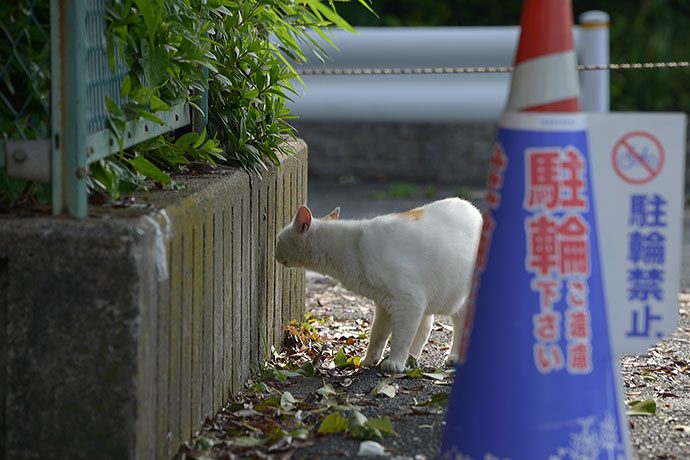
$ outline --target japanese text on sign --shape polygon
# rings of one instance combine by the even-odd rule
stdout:
[[[663,321],[663,316],[655,313],[655,309],[659,309],[660,305],[664,300],[665,264],[665,248],[667,224],[667,200],[659,194],[633,194],[630,198],[627,241],[627,258],[628,262],[627,271],[627,297],[629,301],[636,303],[637,307],[631,312],[631,319],[630,328],[626,332],[627,337],[650,337],[653,327],[653,323]]]
[[[582,153],[572,146],[563,149],[558,147],[549,148],[527,149],[525,159],[526,188],[523,208],[533,214],[525,220],[527,256],[525,260],[526,270],[534,275],[530,288],[539,294],[539,311],[533,315],[533,353],[535,366],[543,374],[565,369],[570,374],[586,374],[592,372],[591,324],[587,292],[591,266],[589,240],[590,228],[582,213],[588,210],[589,204],[585,195],[587,188],[585,162]],[[565,305],[558,306],[563,299]],[[565,348],[561,345],[565,338]]]

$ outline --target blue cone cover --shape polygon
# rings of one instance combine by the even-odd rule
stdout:
[[[583,124],[576,129],[517,130],[499,127],[488,180],[487,209],[484,213],[484,226],[460,358],[448,407],[440,458],[470,460],[511,460],[620,459],[628,457],[627,432],[623,432],[619,402],[617,369],[612,360],[605,307],[588,161],[586,132]],[[561,115],[558,121],[582,115]]]

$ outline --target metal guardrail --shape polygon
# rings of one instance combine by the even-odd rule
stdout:
[[[120,96],[120,89],[127,70],[124,60],[116,55],[114,72],[109,67],[105,34],[105,0],[50,0],[48,11],[45,0],[21,0],[8,8],[17,8],[11,24],[0,23],[0,39],[10,44],[9,56],[2,56],[4,63],[0,65],[0,110],[15,118],[14,129],[0,127],[10,134],[10,139],[0,140],[0,167],[5,167],[8,175],[52,184],[52,207],[55,215],[67,212],[74,217],[85,217],[87,213],[87,198],[86,177],[89,164],[116,152],[119,148],[117,140],[107,128],[106,95],[121,106],[127,101]],[[155,113],[166,124],[162,125],[149,121],[131,121],[126,124],[124,148],[191,123],[190,106],[183,104],[168,112]],[[41,63],[31,69],[26,62]],[[36,119],[34,115],[42,112],[43,117]]]
[[[324,62],[317,59],[293,66],[306,85],[294,85],[298,95],[286,105],[303,122],[420,122],[424,123],[447,122],[495,122],[504,110],[510,86],[509,70],[515,55],[520,32],[519,26],[461,27],[358,27],[355,34],[339,30],[328,31],[329,37],[337,48]],[[573,27],[573,37],[579,63],[588,66],[609,64],[609,15],[602,11],[588,11],[579,16],[579,25]],[[609,68],[598,68],[593,71],[580,72],[581,106],[586,111],[609,111]],[[311,34],[314,40],[327,48],[327,42],[316,34]],[[481,72],[492,68],[503,72]]]

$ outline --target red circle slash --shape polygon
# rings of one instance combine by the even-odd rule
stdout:
[[[642,184],[647,183],[654,179],[661,171],[663,167],[665,157],[663,148],[657,138],[646,132],[637,131],[626,134],[614,146],[612,154],[612,161],[614,169],[618,176],[626,182],[633,184]]]

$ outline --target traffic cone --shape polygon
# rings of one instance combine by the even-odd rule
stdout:
[[[522,28],[508,106],[499,123],[499,130],[491,161],[483,228],[452,394],[449,401],[441,452],[442,459],[509,460],[630,459],[624,412],[619,404],[620,377],[612,356],[605,309],[587,145],[586,122],[578,107],[578,86],[571,31],[572,11],[570,0],[525,0],[521,20]]]
[[[577,71],[577,59],[571,30],[573,22],[572,6],[570,0],[524,0],[521,16],[521,30],[511,83],[511,88],[506,111],[560,112],[579,112],[579,83]]]

